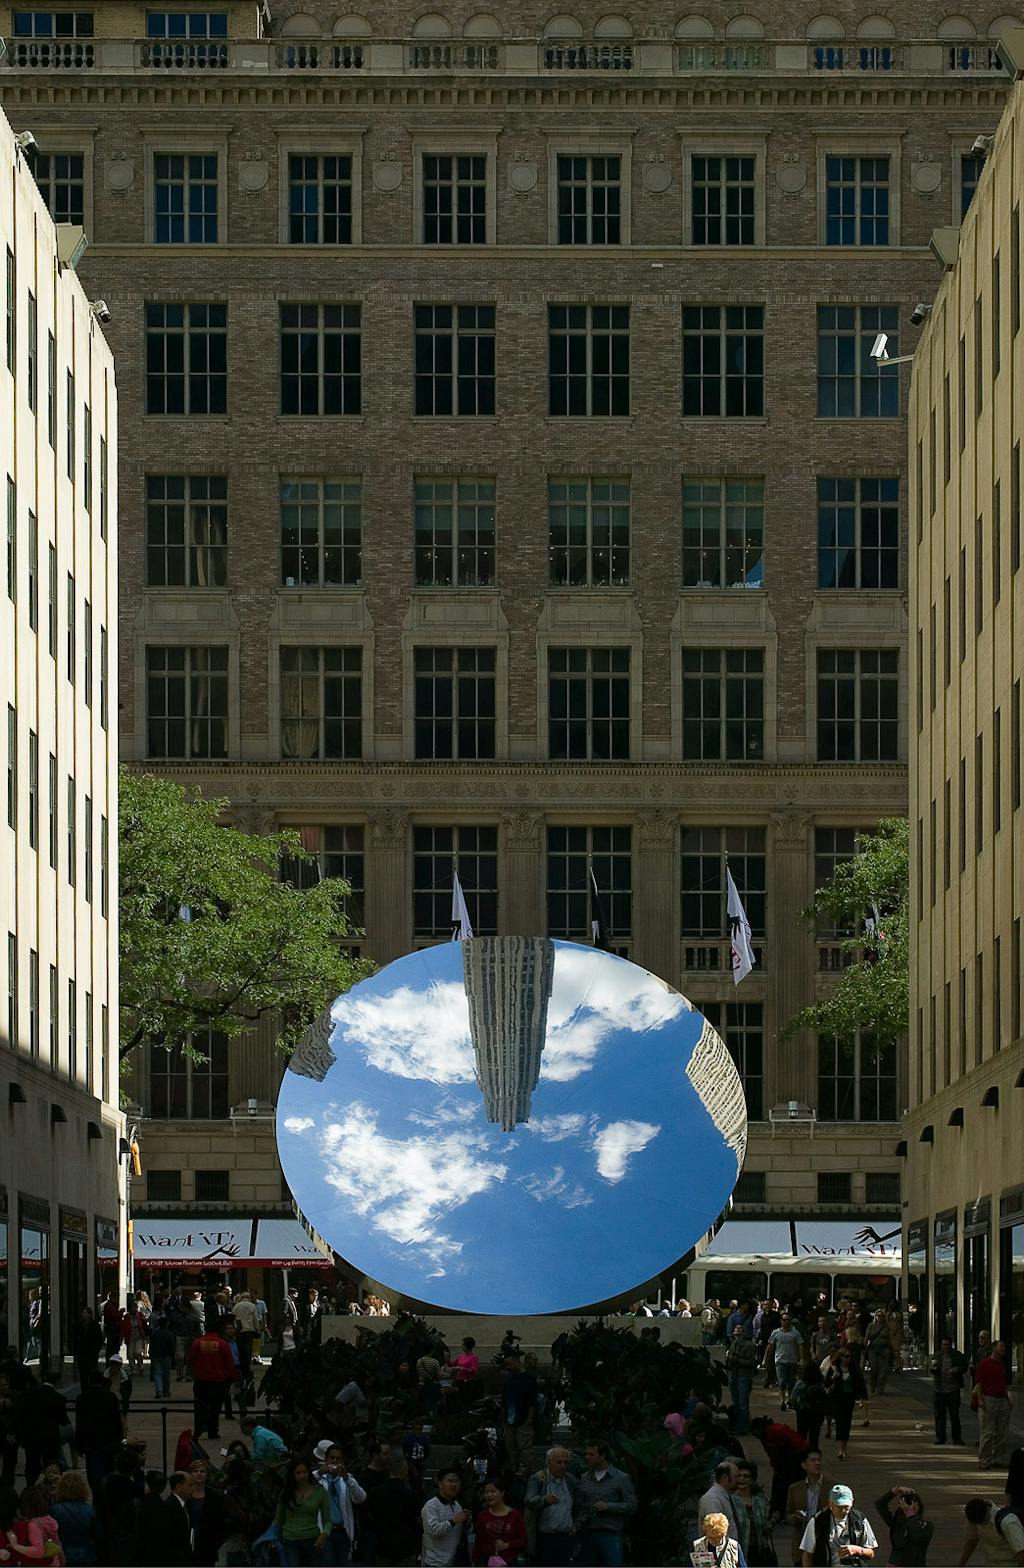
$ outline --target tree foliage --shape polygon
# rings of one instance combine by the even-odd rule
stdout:
[[[853,957],[829,997],[798,1012],[785,1027],[785,1037],[805,1028],[820,1034],[847,1037],[861,1031],[881,1040],[890,1040],[906,1032],[909,1018],[909,824],[905,818],[882,819],[875,831],[858,836],[856,853],[851,860],[839,864],[826,884],[818,890],[802,918],[819,926],[825,922],[849,934],[835,944]],[[878,910],[878,931],[864,928]]]
[[[120,1023],[122,1059],[151,1037],[192,1055],[191,1035],[211,1028],[236,1038],[269,1012],[279,1016],[278,1044],[286,1050],[295,1044],[307,1024],[327,1003],[370,971],[370,965],[343,952],[338,939],[351,934],[343,908],[349,885],[333,877],[300,889],[279,877],[282,858],[312,864],[295,831],[255,836],[223,823],[227,801],[188,795],[177,782],[122,770],[120,777]]]

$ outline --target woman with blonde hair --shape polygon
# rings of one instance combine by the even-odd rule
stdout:
[[[692,1540],[691,1561],[702,1562],[710,1561],[717,1568],[747,1568],[746,1560],[738,1541],[728,1537],[729,1522],[724,1514],[714,1513],[705,1516],[703,1522],[704,1534]]]
[[[52,1513],[57,1525],[66,1560],[69,1565],[95,1565],[97,1561],[97,1542],[98,1524],[96,1511],[91,1501],[91,1494],[85,1475],[78,1471],[69,1470],[62,1475],[58,1483]]]

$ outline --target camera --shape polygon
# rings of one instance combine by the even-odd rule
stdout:
[[[922,302],[918,302],[911,313],[910,318],[911,323],[916,326],[921,326],[933,308],[931,306]]]
[[[96,320],[103,324],[109,323],[112,318],[112,314],[106,301],[101,299],[93,302],[90,307],[92,314]]]

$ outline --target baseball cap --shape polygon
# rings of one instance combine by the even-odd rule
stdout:
[[[315,1447],[313,1451],[315,1459],[322,1463],[326,1458],[327,1454],[333,1445],[330,1440],[324,1439],[319,1442]]]
[[[119,1354],[114,1354],[108,1358],[107,1363],[108,1366],[115,1365],[119,1366],[123,1365],[123,1359]]]
[[[830,1500],[838,1505],[845,1506],[852,1506],[854,1499],[853,1491],[848,1486],[841,1484],[836,1484],[831,1488],[830,1495]]]

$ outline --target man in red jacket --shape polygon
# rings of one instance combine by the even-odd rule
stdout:
[[[1005,1343],[1001,1340],[993,1344],[988,1355],[977,1364],[974,1374],[974,1392],[978,1397],[980,1430],[979,1453],[979,1468],[984,1469],[998,1468],[1000,1453],[1008,1435],[1011,1412],[1009,1389],[1009,1370],[1006,1360]]]
[[[803,1475],[802,1464],[809,1450],[809,1443],[786,1423],[759,1417],[751,1422],[750,1434],[759,1439],[771,1463],[772,1477],[770,1509],[781,1517],[784,1513],[789,1487]]]
[[[211,1328],[193,1341],[188,1354],[189,1364],[194,1384],[194,1435],[200,1437],[207,1433],[212,1438],[219,1438],[219,1417],[226,1389],[235,1376],[235,1364],[228,1343],[215,1328]]]

